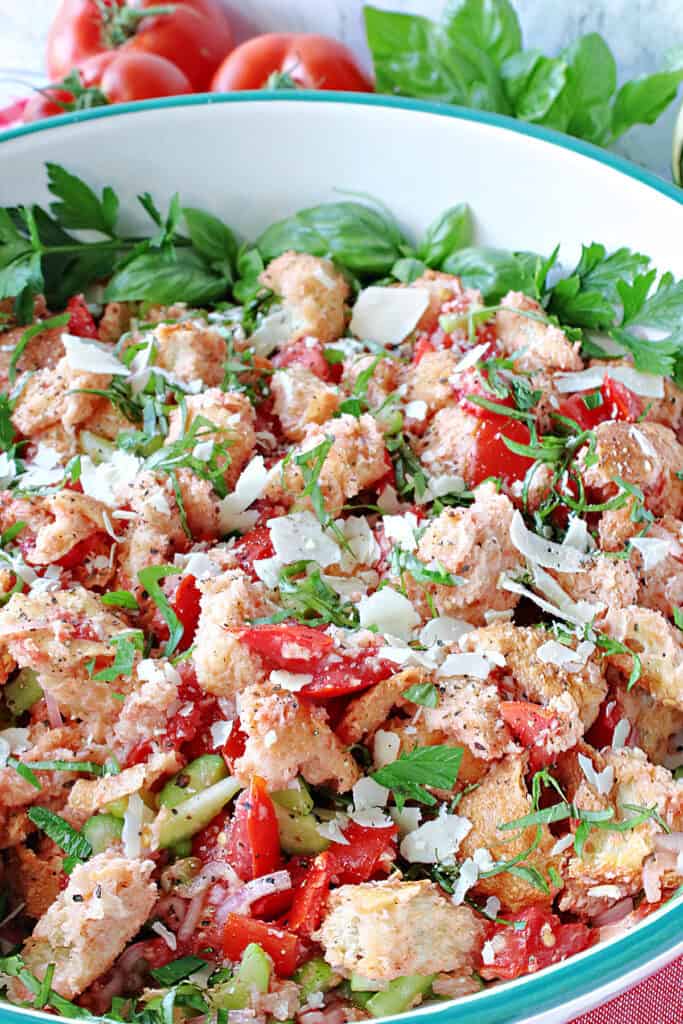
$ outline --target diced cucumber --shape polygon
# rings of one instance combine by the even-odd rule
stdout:
[[[316,992],[326,992],[338,982],[339,976],[335,975],[328,963],[322,957],[315,957],[305,963],[294,972],[293,980],[301,986],[302,1001],[306,1002],[309,995]]]
[[[241,783],[232,777],[227,777],[190,797],[173,808],[162,807],[158,816],[157,834],[160,848],[167,848],[191,837],[207,825],[235,795],[241,789]]]
[[[159,795],[159,805],[171,808],[175,808],[192,796],[227,777],[228,773],[224,760],[220,755],[205,754],[195,759],[186,766],[164,785]]]
[[[296,779],[297,785],[286,789],[277,791],[270,793],[272,800],[280,807],[291,813],[299,815],[304,815],[308,814],[313,810],[314,802],[306,785],[302,779]]]
[[[287,811],[274,802],[278,825],[281,847],[287,854],[294,855],[311,856],[323,851],[329,846],[329,841],[319,834],[317,830],[318,821],[312,814],[298,815]]]
[[[211,991],[211,1001],[216,1008],[231,1010],[244,1009],[249,1005],[251,993],[255,992],[264,993],[268,991],[271,971],[271,961],[258,944],[252,943],[245,948],[242,956],[240,965],[232,979],[216,986]]]
[[[192,840],[188,838],[180,841],[173,845],[170,849],[170,851],[176,859],[187,859],[191,857],[192,849]]]
[[[128,797],[125,796],[107,803],[103,809],[107,813],[119,818],[124,819],[128,806]],[[139,795],[143,802],[151,811],[157,811],[155,795],[145,789],[139,791]]]
[[[174,863],[170,864],[162,870],[160,881],[163,892],[171,892],[178,886],[184,886],[190,883],[201,867],[202,863],[200,859],[192,857],[187,857],[180,859],[176,859]],[[180,844],[172,848],[175,852]]]
[[[90,843],[95,854],[102,853],[108,849],[121,838],[123,824],[122,820],[110,814],[96,814],[86,821],[82,827],[81,832]]]
[[[31,708],[44,695],[38,680],[36,672],[29,668],[22,668],[13,680],[6,684],[3,691],[6,703],[13,715],[18,716]]]
[[[82,430],[78,436],[78,445],[81,451],[92,459],[93,463],[97,464],[110,460],[112,453],[116,450],[116,445],[111,441],[87,430]]]
[[[387,983],[379,981],[375,982],[368,978],[353,971],[349,980],[351,991],[356,992],[365,992],[370,996],[379,991],[383,991]]]
[[[373,1017],[382,1017],[403,1012],[409,1009],[415,1003],[416,999],[428,992],[436,976],[434,973],[430,975],[407,975],[391,981],[383,991],[373,994],[366,1004],[366,1009]]]

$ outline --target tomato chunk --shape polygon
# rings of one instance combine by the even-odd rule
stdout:
[[[67,553],[57,560],[56,564],[65,569],[73,569],[82,565],[87,560],[97,554],[109,554],[112,542],[106,533],[96,531],[73,546]]]
[[[271,957],[276,973],[283,977],[291,976],[298,965],[303,953],[303,949],[296,935],[273,925],[237,914],[229,913],[226,919],[223,936],[223,951],[226,958],[234,962],[239,961],[246,947],[251,943],[256,943]]]
[[[224,856],[244,881],[248,881],[272,872],[280,866],[281,858],[278,824],[273,804],[267,792],[266,784],[263,779],[253,776],[248,789],[240,793],[228,830]]]
[[[560,724],[556,713],[539,705],[524,701],[501,701],[500,706],[501,716],[516,740],[524,747],[530,751],[529,767],[534,771],[552,764],[556,757],[552,747],[553,730]]]
[[[310,670],[311,662],[319,659],[333,647],[332,638],[319,630],[303,625],[293,625],[279,624],[256,626],[238,631],[238,639],[262,658],[266,666],[271,669],[283,669],[294,672],[306,672]]]
[[[533,459],[512,451],[505,443],[505,439],[528,446],[531,439],[529,428],[523,421],[498,416],[494,416],[488,419],[483,419],[475,435],[473,444],[469,454],[465,470],[465,479],[470,487],[475,487],[489,477],[500,477],[508,484],[522,479],[533,464]]]
[[[183,627],[183,633],[177,649],[182,652],[192,646],[200,615],[200,603],[201,595],[194,576],[190,574],[183,577],[175,593],[173,604],[174,611]]]
[[[587,405],[588,395],[574,394],[560,404],[559,413],[575,421],[584,430],[594,429],[597,425],[608,420],[614,420],[628,422],[636,422],[642,414],[644,407],[641,399],[620,382],[606,376],[603,381],[597,396],[595,392],[589,393],[593,396]],[[597,399],[600,404],[593,404]]]
[[[69,299],[67,306],[67,311],[70,315],[67,327],[68,332],[79,337],[96,339],[98,336],[98,330],[94,320],[88,308],[83,295],[76,295]]]
[[[309,339],[303,338],[290,345],[273,357],[272,362],[275,367],[282,368],[290,366],[298,366],[309,371],[323,381],[330,381],[333,376],[333,367],[324,356],[322,345],[318,340],[309,345]]]
[[[494,960],[492,964],[481,964],[478,969],[485,980],[501,979],[509,980],[554,964],[589,947],[595,940],[597,933],[585,925],[578,923],[562,923],[556,915],[538,906],[533,906],[508,919],[524,925],[518,929],[506,924],[495,928]]]

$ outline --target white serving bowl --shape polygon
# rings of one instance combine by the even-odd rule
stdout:
[[[584,242],[601,241],[609,250],[625,245],[650,255],[658,267],[683,277],[683,192],[611,154],[565,136],[498,116],[398,99],[350,94],[310,93],[243,93],[224,96],[189,96],[102,109],[61,117],[7,133],[0,144],[0,205],[48,201],[43,164],[48,160],[63,164],[95,186],[114,185],[132,222],[143,220],[134,209],[136,193],[148,190],[162,203],[178,190],[184,202],[216,212],[241,234],[251,238],[270,223],[305,206],[339,198],[342,190],[366,193],[386,203],[409,232],[419,232],[438,214],[458,201],[468,201],[475,214],[478,243],[549,253],[561,241],[563,262],[572,263]],[[457,1020],[458,1024],[562,1024],[634,983],[683,952],[681,896],[656,912],[626,936],[596,947],[544,971],[460,1000],[417,1009],[401,1020],[438,1024]],[[43,1013],[0,1007],[1,1024],[27,1018],[53,1020]]]

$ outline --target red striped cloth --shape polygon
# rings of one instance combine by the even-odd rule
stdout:
[[[683,1024],[683,956],[650,978],[640,983],[625,993],[589,1013],[577,1018],[574,1024]]]

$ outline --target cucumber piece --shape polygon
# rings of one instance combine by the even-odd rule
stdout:
[[[123,819],[126,813],[128,806],[128,797],[126,796],[112,801],[105,805],[103,809],[106,813],[110,814],[118,818]],[[144,789],[139,791],[139,795],[146,806],[155,813],[157,809],[155,795]]]
[[[242,787],[240,782],[231,777],[227,777],[190,797],[173,808],[162,807],[155,823],[159,846],[164,849],[191,837],[207,825],[235,795]]]
[[[19,716],[32,707],[44,695],[38,680],[36,672],[29,668],[22,668],[11,682],[7,683],[3,691],[7,706],[14,716]]]
[[[96,814],[86,821],[82,827],[81,832],[91,845],[95,854],[101,853],[108,849],[121,838],[123,824],[122,820],[110,814]]]
[[[302,1002],[306,1002],[309,995],[316,992],[326,992],[338,982],[339,976],[335,975],[328,963],[322,957],[314,957],[296,970],[292,979],[301,986],[301,994]]]
[[[278,824],[280,843],[283,850],[290,855],[312,856],[325,850],[329,845],[329,841],[319,834],[317,830],[318,820],[311,814],[302,815],[289,812],[274,802],[274,806]]]
[[[232,979],[216,986],[211,991],[211,1001],[216,1008],[231,1010],[244,1009],[249,1005],[252,992],[264,993],[268,991],[271,971],[271,961],[262,948],[257,943],[250,943],[243,952],[240,965]]]
[[[187,859],[191,857],[192,849],[192,840],[188,838],[180,841],[172,846],[170,851],[176,859]]]
[[[228,773],[224,760],[220,755],[205,754],[195,759],[186,766],[164,785],[159,795],[159,805],[170,808],[174,808],[199,792],[227,777]]]
[[[430,975],[409,975],[400,977],[390,982],[384,990],[373,994],[366,1004],[366,1009],[373,1017],[382,1017],[404,1012],[413,1006],[418,996],[422,996],[428,992],[437,974]]]
[[[81,430],[78,436],[78,446],[81,451],[89,456],[96,465],[110,459],[112,454],[116,450],[116,445],[111,441],[87,430]]]
[[[313,810],[314,802],[306,785],[302,779],[296,779],[297,785],[291,788],[277,791],[270,793],[271,798],[275,804],[289,812],[298,815],[304,815],[308,814]]]

